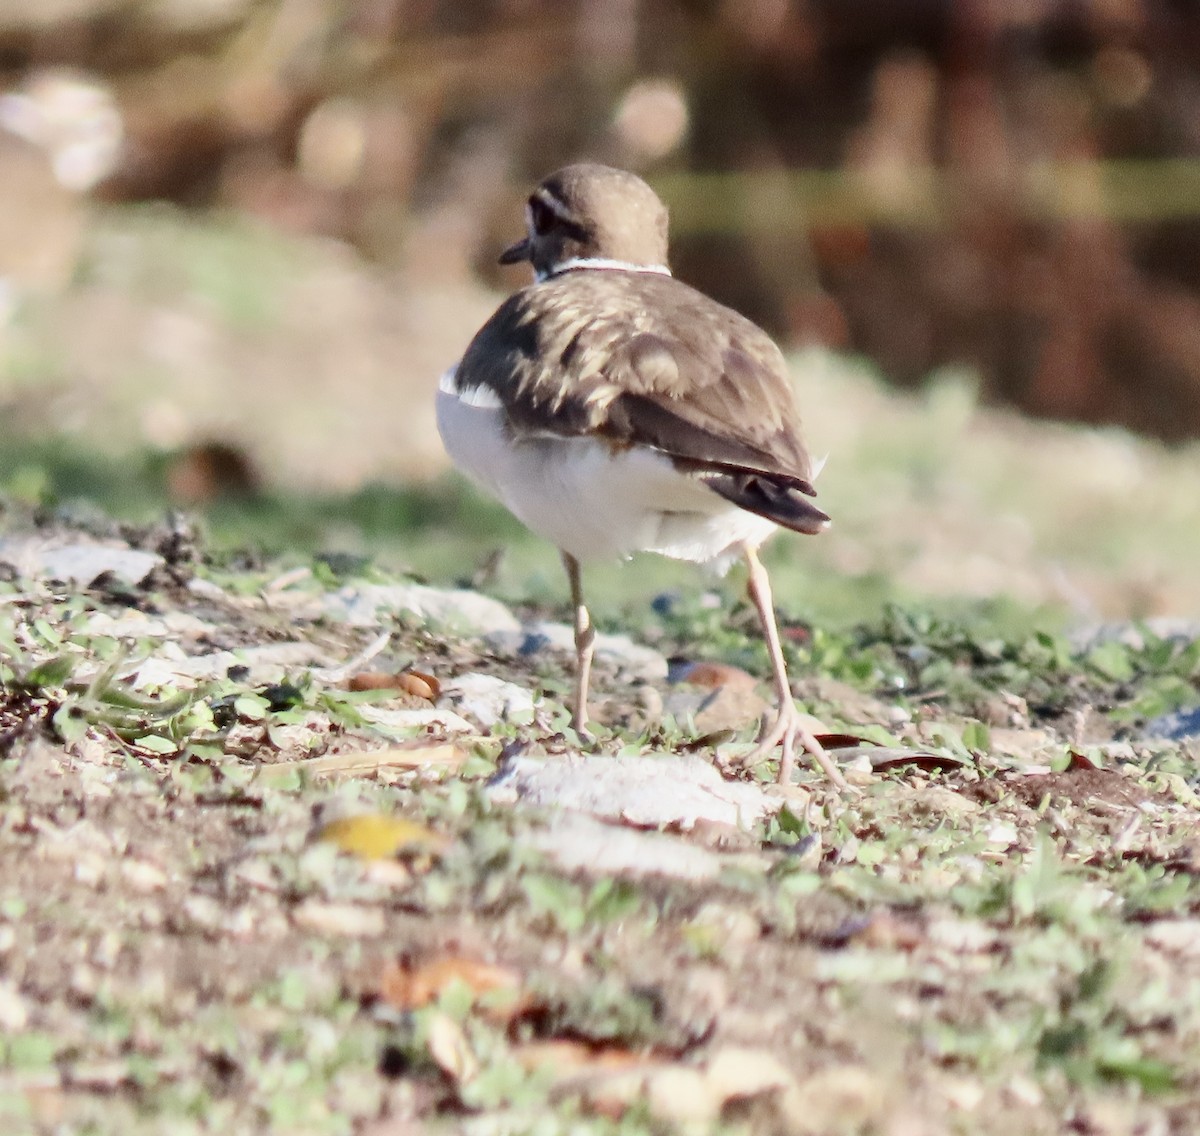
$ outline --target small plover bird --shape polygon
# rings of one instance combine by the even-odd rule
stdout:
[[[799,416],[782,354],[767,334],[747,319],[672,277],[667,266],[668,210],[648,185],[634,174],[595,164],[575,164],[546,177],[527,200],[527,234],[500,255],[502,265],[530,261],[536,281],[508,298],[473,338],[460,362],[442,377],[437,398],[438,431],[453,462],[561,553],[571,588],[577,656],[572,725],[584,733],[594,632],[582,590],[580,562],[648,551],[687,561],[727,563],[742,556],[749,571],[748,591],[762,624],[773,668],[779,708],[763,728],[753,757],[781,747],[779,780],[789,780],[798,741],[838,787],[846,783],[798,714],[791,692],[766,572],[757,549],[779,527],[814,535],[827,527],[830,518],[812,503],[814,465],[803,443]]]

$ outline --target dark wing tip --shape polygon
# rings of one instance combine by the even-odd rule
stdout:
[[[831,518],[810,502],[804,494],[813,495],[814,491],[808,483],[781,479],[765,474],[740,471],[707,471],[701,476],[704,483],[723,498],[747,511],[763,517],[791,530],[810,535],[817,535],[829,526]]]

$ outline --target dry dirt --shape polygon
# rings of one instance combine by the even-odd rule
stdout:
[[[862,792],[843,798],[804,770],[778,815],[745,828],[705,824],[659,837],[716,858],[706,879],[671,878],[655,861],[622,873],[560,870],[537,834],[556,831],[544,811],[497,802],[486,789],[506,751],[553,755],[578,748],[562,730],[563,655],[507,661],[426,622],[392,615],[353,629],[320,613],[331,584],[302,573],[229,571],[186,553],[136,587],[108,581],[73,590],[32,578],[3,584],[7,667],[0,791],[0,1103],[7,1132],[545,1132],[1056,1133],[1191,1132],[1200,1121],[1200,915],[1193,760],[1187,747],[1107,742],[1079,756],[1049,718],[1032,747],[953,744],[971,720],[945,705],[892,716],[896,747],[944,755],[945,773],[895,760],[887,773],[853,772]],[[533,721],[454,733],[437,726],[390,731],[360,717],[368,703],[399,712],[429,704],[383,690],[357,701],[331,671],[370,644],[381,627],[390,634],[373,670],[414,669],[442,681],[480,667],[545,695]],[[135,661],[208,657],[231,647],[245,660],[192,686],[187,707],[160,708],[188,684],[138,690]],[[601,736],[600,753],[654,753],[689,748],[688,730],[649,723],[644,709]],[[860,694],[830,728],[869,736],[888,703]],[[307,645],[308,659],[273,677],[260,653]],[[601,667],[599,697],[631,702],[635,690]],[[331,841],[330,818],[385,825]],[[327,777],[304,773],[339,754],[357,763]],[[120,643],[131,661],[97,679]],[[388,843],[397,819],[415,825]]]

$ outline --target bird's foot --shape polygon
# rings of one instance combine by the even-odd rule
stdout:
[[[591,720],[586,711],[580,712],[578,708],[572,709],[569,725],[576,735],[581,746],[590,749],[594,748],[597,743],[597,736],[591,728]]]
[[[577,725],[573,723],[571,728],[573,729],[579,741],[581,746],[590,749],[595,748],[597,741],[596,735],[584,724]]]
[[[774,720],[766,722],[755,747],[744,759],[748,763],[769,755],[777,746],[781,749],[777,781],[781,784],[790,783],[797,740],[815,764],[838,789],[848,792],[851,788],[828,754],[805,725],[790,697],[780,707]]]

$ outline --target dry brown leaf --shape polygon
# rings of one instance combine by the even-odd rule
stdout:
[[[407,679],[406,688],[408,692],[434,702],[441,695],[441,685],[438,679],[429,673],[414,670],[407,672],[400,677]]]
[[[513,1055],[526,1070],[543,1070],[549,1073],[556,1083],[583,1074],[635,1068],[646,1063],[646,1058],[628,1049],[616,1046],[598,1046],[574,1039],[555,1038],[524,1043],[514,1048]]]
[[[887,910],[878,910],[864,917],[860,917],[847,921],[832,934],[831,940],[838,945],[848,945],[852,944],[879,949],[911,950],[921,945],[926,937],[924,929],[916,920]]]
[[[394,689],[396,685],[396,673],[366,671],[351,675],[347,680],[347,689],[353,692],[384,689]]]
[[[348,680],[347,685],[350,691],[387,690],[396,690],[429,701],[435,701],[440,694],[440,683],[435,677],[425,672],[409,670],[396,673],[380,672],[361,672],[351,676]]]
[[[884,746],[868,738],[848,733],[818,733],[814,736],[824,749],[837,751],[838,760],[844,762],[866,757],[870,763],[872,770],[883,770],[909,765],[928,770],[955,769],[972,764],[967,760],[918,748]]]
[[[848,733],[838,733],[828,732],[815,734],[816,740],[827,750],[855,747],[873,747],[878,744],[865,737]]]
[[[755,677],[742,669],[731,665],[713,662],[697,662],[688,664],[681,671],[679,681],[692,685],[713,688],[724,686],[748,690],[754,690],[759,682]]]
[[[1094,771],[1102,768],[1092,757],[1082,750],[1072,747],[1068,752],[1068,759],[1067,771],[1089,770]]]
[[[970,761],[947,754],[918,749],[877,746],[873,745],[856,749],[838,751],[839,760],[851,759],[866,754],[874,771],[910,766],[930,771],[941,770],[954,770],[970,766]]]
[[[462,982],[477,996],[499,990],[512,991],[515,997],[503,1007],[487,1007],[484,1012],[495,1020],[506,1022],[521,1013],[528,1006],[528,999],[520,994],[521,976],[512,969],[459,956],[446,956],[418,965],[411,965],[399,959],[386,965],[380,978],[378,992],[383,1001],[400,1010],[414,1010],[434,1003],[452,983]]]

